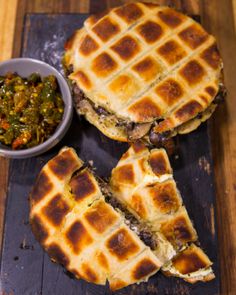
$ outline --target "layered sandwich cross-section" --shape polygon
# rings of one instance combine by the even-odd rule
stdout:
[[[212,263],[200,247],[195,244],[198,240],[196,231],[184,205],[172,173],[172,169],[167,155],[164,149],[156,149],[150,150],[142,143],[138,142],[133,144],[125,154],[124,153],[117,165],[113,170],[110,182],[112,194],[118,200],[143,223],[149,224],[153,232],[161,233],[168,242],[172,245],[176,252],[173,258],[169,259],[166,256],[166,262],[161,270],[168,275],[177,276],[191,283],[198,281],[207,281],[214,278],[214,274],[211,267]]]

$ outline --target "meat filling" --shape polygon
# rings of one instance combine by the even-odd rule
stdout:
[[[182,125],[178,126],[172,130],[165,132],[161,134],[158,134],[153,131],[153,127],[158,123],[158,121],[151,123],[136,123],[128,121],[123,120],[110,113],[101,106],[96,107],[94,103],[87,98],[84,94],[78,87],[75,83],[73,89],[75,99],[76,107],[80,110],[82,114],[89,110],[94,111],[100,116],[109,117],[113,121],[115,121],[115,125],[124,128],[127,135],[129,141],[134,141],[143,137],[146,136],[146,140],[152,144],[159,147],[164,145],[165,141],[171,137],[177,134],[179,129],[187,123],[183,123]],[[226,94],[225,88],[222,84],[218,93],[212,103],[207,109],[200,113],[194,118],[192,120],[198,119],[201,120],[205,113],[214,108],[212,106],[222,102]]]
[[[140,222],[128,209],[115,198],[113,196],[109,189],[107,183],[103,180],[96,178],[99,183],[101,190],[104,195],[107,202],[117,211],[122,214],[125,218],[125,222],[129,227],[130,229],[136,233],[143,242],[153,250],[157,249],[158,243],[158,238],[154,232],[150,230],[150,228],[145,224]]]

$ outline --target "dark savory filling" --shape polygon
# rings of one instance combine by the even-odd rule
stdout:
[[[156,234],[150,230],[150,228],[145,224],[140,222],[128,209],[115,198],[113,196],[109,188],[109,187],[108,183],[93,173],[92,166],[88,164],[89,165],[84,165],[74,172],[69,183],[71,188],[70,187],[70,192],[73,193],[72,183],[73,181],[78,175],[80,173],[85,169],[88,169],[91,174],[93,174],[93,175],[98,183],[102,193],[105,197],[105,201],[110,204],[113,208],[123,216],[124,216],[125,220],[124,221],[127,226],[138,235],[140,239],[144,242],[146,246],[148,246],[153,250],[157,249],[158,243],[158,238]]]
[[[125,129],[129,141],[133,141],[141,138],[148,134],[148,141],[152,144],[158,147],[165,145],[166,141],[173,136],[181,125],[172,130],[161,133],[157,133],[153,131],[153,127],[161,121],[159,119],[153,123],[137,123],[126,121],[116,117],[116,126],[118,126]],[[73,88],[75,103],[79,109],[82,105],[81,101],[86,101],[99,116],[114,116],[102,107],[96,107],[94,103],[90,101],[78,87],[75,83]],[[224,99],[225,95],[225,88],[221,87],[218,93],[212,103],[213,104],[217,104],[221,103]],[[204,113],[207,109],[197,115],[194,119],[201,119]],[[210,108],[211,104],[209,107]]]
[[[126,225],[133,231],[137,234],[142,241],[153,250],[157,249],[158,243],[158,238],[155,233],[151,231],[149,227],[145,224],[140,222],[128,209],[115,198],[113,196],[108,187],[108,184],[104,181],[99,178],[96,178],[99,184],[100,188],[102,192],[105,197],[106,202],[108,202],[113,208],[124,216]]]
[[[89,109],[90,107],[94,111],[100,116],[102,116],[106,117],[110,116],[116,126],[121,128],[124,129],[130,142],[141,138],[146,135],[149,131],[153,124],[154,123],[137,123],[139,124],[132,122],[123,120],[110,113],[102,107],[100,106],[97,107],[92,101],[87,98],[84,94],[78,87],[76,84],[73,84],[73,88],[74,100],[77,107],[83,114],[83,108]]]
[[[137,123],[129,121],[126,121],[116,116],[100,106],[97,107],[90,99],[89,100],[74,82],[72,88],[74,95],[75,104],[79,109],[83,108],[85,104],[80,102],[86,102],[86,105],[91,107],[93,111],[95,111],[99,116],[110,117],[114,121],[116,126],[122,128],[125,132],[129,141],[134,141],[142,138],[143,137],[151,144],[157,147],[165,147],[166,143],[168,146],[170,138],[176,134],[178,129],[182,125],[178,126],[172,130],[161,133],[157,133],[152,129],[163,119],[156,120],[155,122],[145,123]],[[226,95],[226,89],[222,83],[220,83],[220,87],[218,92],[213,101],[212,104],[218,104],[225,100],[224,99]],[[64,65],[66,75],[68,76],[73,71],[73,67],[69,67],[69,68]],[[196,119],[201,119],[207,109],[198,114],[195,118],[191,119],[192,120]],[[208,108],[212,107],[210,105]]]

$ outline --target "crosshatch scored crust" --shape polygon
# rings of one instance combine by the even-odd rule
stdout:
[[[193,243],[197,241],[197,234],[189,217],[179,192],[174,181],[172,171],[168,157],[164,149],[153,149],[150,151],[142,142],[135,142],[121,158],[117,165],[112,171],[110,184],[113,195],[131,212],[141,221],[150,224],[154,232],[161,232],[167,240],[176,250],[177,255],[162,267],[162,271],[166,274],[172,276],[178,276],[189,282],[193,283],[197,281],[207,281],[214,278],[214,273],[210,267],[212,263],[203,251]],[[126,172],[132,170],[132,174]],[[208,273],[203,273],[205,269]],[[129,167],[127,170],[123,168]]]
[[[131,3],[111,10],[100,18],[90,17],[84,22],[84,27],[76,32],[66,45],[65,63],[73,66],[73,73],[69,76],[95,105],[101,106],[121,120],[138,123],[153,122],[158,119],[165,119],[154,127],[156,134],[171,130],[196,117],[198,113],[203,112],[212,102],[219,89],[219,83],[221,75],[222,63],[216,44],[215,38],[207,33],[201,26],[189,17],[170,8],[142,3]],[[118,126],[114,126],[91,115],[87,109],[83,114],[104,133],[114,139],[127,141],[127,134],[122,133]],[[188,125],[185,132],[192,131]],[[195,120],[193,126],[199,126],[201,119],[197,125]],[[208,91],[209,87],[213,89],[212,93]]]
[[[106,203],[103,195],[94,176],[88,169],[83,167],[83,163],[72,148],[63,148],[58,155],[49,161],[43,168],[39,175],[31,194],[31,203],[30,220],[33,232],[37,239],[48,253],[52,260],[62,265],[78,278],[83,278],[89,282],[104,285],[108,279],[111,289],[115,290],[136,282],[145,281],[152,275],[157,272],[163,263],[153,253],[125,223],[121,214],[114,210],[110,204]],[[124,281],[123,276],[124,268],[127,276]]]
[[[94,176],[83,164],[72,148],[64,148],[42,168],[31,194],[31,201],[30,220],[33,232],[52,260],[61,264],[78,278],[83,278],[89,282],[104,285],[108,279],[112,291],[141,281],[145,281],[160,269],[167,275],[178,276],[193,283],[199,280],[206,281],[215,278],[210,267],[212,263],[200,248],[192,243],[197,240],[197,235],[180,197],[174,181],[171,177],[172,171],[168,158],[163,149],[149,151],[142,143],[136,143],[123,155],[116,168],[112,171],[111,186],[115,197],[125,196],[138,219],[150,222],[155,228],[154,233],[158,236],[156,248],[151,250],[127,224],[120,210],[116,210],[106,201]],[[148,175],[163,180],[154,182],[147,179]],[[128,174],[121,168],[125,166],[130,166]],[[201,270],[208,271],[205,275],[201,274]],[[146,179],[145,185],[141,185],[143,179]],[[133,187],[138,188],[132,193]],[[46,180],[43,184],[42,179]]]

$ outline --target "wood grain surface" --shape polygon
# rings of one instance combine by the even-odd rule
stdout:
[[[217,210],[218,232],[220,244],[220,253],[222,294],[236,295],[236,220],[234,217],[236,213],[236,116],[236,104],[235,100],[236,92],[236,84],[235,80],[236,74],[236,0],[213,0],[209,1],[205,0],[162,0],[160,1],[151,1],[156,3],[172,5],[188,13],[200,14],[202,18],[202,22],[205,28],[216,36],[224,61],[224,67],[225,83],[228,89],[228,96],[226,102],[220,107],[219,107],[211,120],[212,130],[212,145],[214,164],[215,179],[217,190]],[[82,1],[72,0],[63,1],[51,0],[39,0],[35,1],[25,0],[0,0],[0,23],[1,27],[0,42],[0,61],[11,57],[13,47],[13,56],[18,56],[21,48],[21,36],[23,24],[23,20],[26,13],[33,12],[51,12],[55,13],[80,12],[98,12],[106,8],[121,4],[129,1],[111,0],[86,0]],[[4,208],[6,192],[8,171],[8,161],[0,158],[0,236],[2,232],[2,221],[4,214]],[[15,32],[12,30],[15,26]]]

